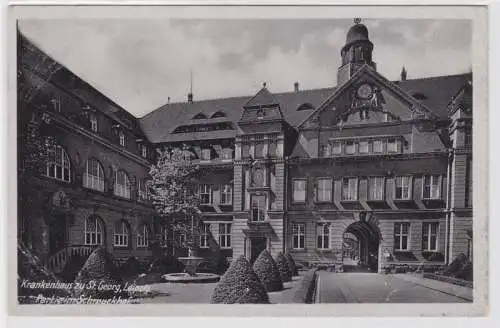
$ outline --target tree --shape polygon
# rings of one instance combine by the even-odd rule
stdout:
[[[283,290],[283,285],[280,273],[276,264],[269,251],[265,250],[260,253],[253,265],[253,269],[266,289],[267,292],[279,291]]]
[[[186,235],[185,243],[180,246],[186,246],[193,251],[196,245],[195,240],[198,231],[199,217],[199,211],[198,207],[200,202],[197,190],[197,182],[201,173],[200,168],[192,163],[192,154],[185,146],[182,150],[178,148],[159,150],[158,155],[157,163],[152,166],[149,173],[151,179],[148,184],[152,204],[157,212],[161,221],[161,225],[167,224],[172,228],[175,233]]]

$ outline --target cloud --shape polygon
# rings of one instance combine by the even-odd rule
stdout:
[[[135,115],[141,116],[166,103],[168,96],[173,101],[185,101],[189,86],[189,72],[193,70],[195,99],[203,99],[254,94],[261,86],[265,80],[273,92],[292,91],[294,81],[299,81],[302,89],[328,87],[336,84],[336,71],[340,62],[340,50],[344,43],[347,31],[352,24],[352,20],[317,19],[227,20],[128,20],[112,19],[106,20],[26,20],[19,22],[20,30],[39,47],[110,98]],[[378,71],[390,79],[397,79],[402,65],[408,67],[409,77],[416,77],[459,73],[467,70],[471,65],[471,22],[463,20],[366,20],[374,46],[374,59],[378,64]]]

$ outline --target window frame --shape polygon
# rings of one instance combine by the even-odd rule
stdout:
[[[199,247],[205,249],[210,247],[209,242],[210,238],[211,226],[211,225],[212,224],[203,222],[202,224],[202,228],[200,232],[199,239]]]
[[[47,158],[46,165],[45,176],[51,179],[67,183],[72,183],[72,174],[71,170],[72,164],[68,153],[64,147],[58,144],[55,144],[47,149]],[[61,177],[58,177],[58,168],[60,171]],[[60,162],[57,161],[59,154]],[[51,154],[53,154],[53,160]],[[66,177],[67,172],[67,179]]]
[[[267,196],[265,195],[251,195],[250,200],[251,221],[254,222],[262,222],[266,220],[267,216]],[[260,201],[258,201],[258,200],[262,198],[263,198],[263,205],[264,206],[260,207]],[[257,200],[257,201],[258,206],[254,207],[255,200]],[[255,220],[255,213],[257,213],[257,220]],[[253,210],[257,210],[256,212]]]
[[[429,175],[423,175],[422,178],[422,199],[427,200],[437,200],[441,199],[442,195],[442,175],[436,174],[433,174]],[[439,195],[435,196],[432,195],[433,191],[433,182],[435,177],[438,177],[438,185],[437,183],[438,189],[438,194]],[[426,178],[431,178],[430,182],[429,191],[429,195],[427,198],[425,194],[426,182]]]
[[[105,230],[104,224],[101,219],[97,216],[90,216],[85,218],[84,225],[84,245],[89,246],[98,246],[104,244]],[[89,230],[88,225],[89,220],[95,220],[95,229],[92,231]],[[94,238],[95,242],[91,242]]]
[[[118,133],[119,141],[119,145],[123,147],[127,146],[126,145],[125,134],[121,129]]]
[[[406,221],[400,221],[394,223],[394,251],[397,252],[405,252],[410,251],[411,237],[411,226],[410,222]],[[406,248],[403,248],[403,237],[405,237],[406,235]],[[407,225],[407,233],[405,234],[403,233],[403,229],[404,225]],[[399,244],[397,249],[396,247],[396,237],[399,236]],[[399,225],[399,229],[395,228]]]
[[[143,158],[147,158],[147,152],[148,154],[147,147],[145,145],[141,145],[141,155]]]
[[[394,137],[391,137],[386,140],[387,149],[387,153],[398,153],[399,148],[398,145],[398,139]],[[390,144],[392,144],[394,145],[394,149],[390,149]]]
[[[124,247],[124,248],[129,246],[130,232],[127,222],[124,220],[120,220],[116,222],[115,223],[113,230],[113,247]],[[121,231],[117,231],[117,224],[120,224],[120,227]]]
[[[358,153],[361,154],[369,154],[370,152],[370,141],[368,140],[362,140],[358,142]],[[366,143],[366,151],[362,151],[361,143],[362,144]]]
[[[220,205],[232,205],[233,201],[233,186],[230,184],[221,184],[220,187]],[[226,191],[225,187],[229,187],[229,191]],[[223,201],[224,199],[224,203]]]
[[[199,191],[200,205],[212,205],[213,201],[213,199],[212,195],[213,189],[211,184],[205,184],[207,183],[203,184],[199,184]],[[204,202],[203,200],[203,196],[201,195],[208,195],[208,202]],[[207,189],[202,187],[208,187],[208,191],[206,190],[203,192],[202,193],[202,189]]]
[[[344,151],[345,155],[355,155],[357,152],[357,146],[356,148],[357,142],[354,140],[348,140],[344,142]],[[348,147],[349,147],[352,146],[352,152],[348,152]]]
[[[126,199],[131,199],[131,185],[130,178],[125,170],[120,169],[115,171],[114,194],[116,196]],[[119,181],[119,177],[120,173],[124,175],[125,179],[125,181],[124,179],[125,184],[120,184]]]
[[[439,233],[440,225],[439,221],[431,221],[427,222],[423,222],[422,225],[422,251],[427,252],[438,252],[439,248]],[[435,240],[435,248],[431,250],[431,244],[433,237]],[[433,224],[436,228],[435,227],[435,232],[436,233],[432,234],[432,228]],[[425,243],[427,244],[427,247],[424,247]]]
[[[372,140],[372,153],[377,154],[383,154],[384,152],[384,140],[380,139],[374,139],[376,140]],[[378,152],[376,149],[376,144],[377,144],[380,143],[380,149]]]
[[[136,240],[136,244],[137,248],[145,248],[149,247],[149,238],[150,232],[149,228],[147,224],[143,223],[139,227],[137,231]]]
[[[332,156],[339,155],[341,155],[343,152],[343,148],[342,150],[343,143],[340,141],[333,141],[331,144],[331,152]]]
[[[231,249],[232,247],[232,242],[231,238],[232,230],[232,223],[219,223],[219,247],[222,249]],[[222,242],[224,239],[224,243]],[[225,227],[222,229],[220,228]]]
[[[292,181],[292,202],[295,204],[302,204],[306,203],[307,195],[307,178],[293,178]],[[303,191],[303,200],[301,199],[296,199],[296,192],[297,192],[301,191],[296,189],[296,183],[303,183],[304,189],[303,187],[302,193]]]
[[[413,177],[409,175],[403,175],[399,176],[396,176],[394,180],[394,199],[397,200],[411,200],[412,198],[412,193]],[[403,198],[403,193],[401,193],[401,198],[398,198],[397,191],[398,187],[397,186],[397,182],[398,178],[401,178],[402,185],[401,189],[403,190],[403,179],[406,178],[408,179],[408,196],[407,198]]]
[[[305,231],[306,227],[305,223],[295,222],[296,223],[292,223],[291,228],[292,233],[291,236],[292,237],[291,242],[292,249],[297,250],[305,250],[305,235],[306,235]],[[295,245],[295,241],[297,242]]]
[[[321,250],[330,250],[331,248],[331,229],[330,223],[317,223],[316,226],[316,249]],[[321,227],[321,230],[319,230],[319,227]],[[327,233],[324,233],[326,229]],[[325,247],[325,243],[326,245],[328,247]]]
[[[86,166],[85,171],[83,175],[83,179],[82,183],[84,188],[101,192],[105,192],[105,182],[104,169],[101,162],[94,158],[89,158],[86,162]],[[92,174],[89,170],[90,167],[89,166],[90,163],[95,163],[97,166],[97,175]]]
[[[89,115],[90,127],[91,131],[95,133],[99,132],[99,126],[97,117],[98,116],[93,113],[90,113]]]
[[[315,179],[315,202],[320,203],[327,203],[332,202],[333,198],[333,179],[330,177],[319,177]],[[320,199],[320,183],[326,181],[326,186],[330,186],[329,187],[329,193],[327,193],[327,199]],[[325,191],[325,190],[328,191],[328,189],[322,189],[324,195]]]
[[[368,201],[381,201],[385,200],[386,179],[386,177],[384,176],[371,176],[369,177],[368,178],[368,193],[367,197]],[[382,183],[381,184],[381,197],[379,198],[373,198],[371,181],[377,181],[377,179],[381,179]]]
[[[341,200],[344,201],[358,201],[359,197],[359,177],[355,177],[349,176],[351,177],[342,177],[341,182]],[[348,180],[348,194],[350,195],[352,194],[350,181],[354,179],[355,181],[355,189],[354,198],[350,197],[346,198],[345,196],[344,187],[344,180]]]

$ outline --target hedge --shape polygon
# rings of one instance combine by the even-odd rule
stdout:
[[[264,286],[267,292],[279,291],[283,290],[283,284],[281,278],[281,276],[275,261],[267,250],[263,250],[260,254],[256,260],[253,265],[253,269],[256,274]]]
[[[281,276],[282,281],[285,282],[291,281],[293,275],[289,267],[288,268],[288,264],[287,260],[284,255],[280,252],[277,256],[276,259],[276,263]]]
[[[293,276],[298,276],[298,272],[297,267],[294,260],[292,256],[289,252],[286,252],[285,255],[286,261],[287,259],[288,266],[290,270],[291,271]]]
[[[222,277],[216,286],[212,295],[211,303],[216,304],[222,303],[226,304],[241,303],[254,303],[269,304],[269,299],[266,291],[263,285],[244,256],[241,256],[232,262],[230,267]]]

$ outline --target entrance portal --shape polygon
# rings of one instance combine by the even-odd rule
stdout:
[[[251,245],[250,260],[250,264],[253,264],[262,251],[266,249],[267,239],[265,238],[260,237],[258,238],[250,238]]]
[[[378,272],[378,252],[380,240],[380,234],[377,228],[364,221],[358,221],[348,226],[343,235],[342,254],[342,259],[345,271],[363,271]]]

